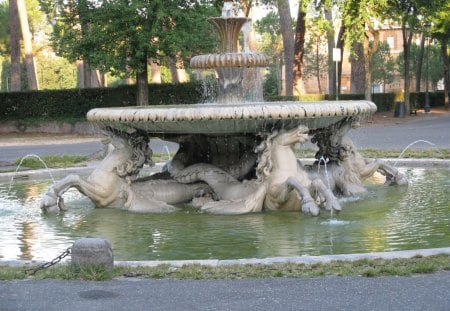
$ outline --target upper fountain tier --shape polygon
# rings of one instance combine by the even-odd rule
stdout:
[[[255,134],[266,131],[270,132],[276,129],[294,127],[300,124],[307,125],[311,130],[329,126],[343,119],[353,119],[369,115],[376,111],[376,105],[369,101],[307,102],[245,102],[242,84],[244,67],[252,67],[265,66],[268,62],[264,55],[256,53],[238,53],[238,37],[241,27],[250,19],[243,17],[232,16],[232,1],[225,1],[221,17],[210,18],[209,22],[217,29],[220,36],[222,53],[205,55],[194,57],[191,61],[191,66],[195,68],[216,68],[219,83],[217,103],[208,104],[107,108],[99,108],[88,111],[87,120],[119,128],[126,126],[142,129],[150,134],[163,135],[167,134],[182,135],[190,134],[217,135],[230,135]]]
[[[239,33],[243,25],[251,19],[244,17],[214,17],[208,19],[208,22],[214,26],[219,34],[220,40],[220,54],[209,54],[196,56],[192,58],[190,64],[191,68],[201,69],[216,68],[241,67],[263,67],[269,64],[267,57],[263,54],[254,52],[242,53],[244,52],[238,52],[238,39]]]

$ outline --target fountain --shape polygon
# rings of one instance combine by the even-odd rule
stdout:
[[[396,169],[379,160],[362,158],[346,134],[352,128],[356,127],[361,119],[376,111],[376,106],[370,101],[272,102],[244,102],[242,88],[243,68],[267,66],[268,62],[264,55],[257,53],[242,53],[238,51],[238,33],[248,18],[232,16],[229,0],[225,2],[222,16],[208,19],[219,33],[221,42],[221,53],[196,56],[191,59],[191,68],[215,68],[219,78],[218,102],[203,104],[167,106],[110,108],[93,109],[87,113],[87,120],[98,124],[108,133],[115,148],[86,179],[72,174],[53,184],[43,198],[41,206],[44,211],[56,211],[65,209],[62,195],[70,188],[74,187],[92,200],[97,207],[109,207],[138,212],[171,212],[180,204],[189,202],[203,211],[219,214],[239,214],[269,210],[299,210],[317,216],[322,207],[333,212],[342,208],[336,195],[351,196],[366,192],[363,181],[378,171],[385,175],[388,183],[406,185],[408,180]],[[138,175],[151,154],[147,142],[155,137],[178,143],[180,148],[162,172],[143,178]],[[311,136],[311,141],[318,145],[317,162],[311,166],[306,166],[298,161],[293,150],[294,144],[307,142]],[[317,169],[326,164],[327,170]]]

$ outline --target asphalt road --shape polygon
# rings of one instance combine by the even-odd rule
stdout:
[[[418,310],[450,310],[450,271],[435,274],[421,275],[409,277],[397,277],[393,276],[373,278],[359,277],[341,277],[335,276],[293,279],[287,278],[228,280],[159,280],[127,279],[99,282],[45,280],[5,281],[0,282],[0,311],[19,310],[25,311],[78,310],[219,310],[352,310],[364,311],[377,310],[413,311]]]
[[[411,148],[450,148],[450,114],[440,117],[423,117],[414,121],[400,124],[388,124],[384,126],[371,126],[369,124],[357,129],[350,131],[350,136],[355,144],[359,148],[396,149],[400,150],[417,141]],[[0,163],[10,162],[29,154],[35,154],[40,156],[51,155],[63,155],[67,154],[80,155],[92,155],[102,150],[103,146],[99,140],[87,142],[77,143],[71,143],[68,139],[67,142],[52,144],[32,144],[30,145],[22,144],[15,146],[0,146]],[[154,139],[149,143],[154,152],[174,152],[177,148],[177,144],[170,142],[165,142],[158,139]],[[315,147],[312,145],[306,145],[306,147]]]
[[[359,129],[351,130],[350,135],[355,145],[359,148],[394,149],[402,149],[419,140],[425,140],[430,143],[419,142],[412,147],[415,148],[450,148],[450,114],[440,117],[425,117],[409,122],[401,124],[387,124],[384,126],[371,127],[370,125]]]
[[[103,151],[103,145],[99,140],[95,140],[87,142],[75,143],[70,143],[70,139],[65,143],[59,142],[55,144],[40,144],[8,146],[0,146],[0,163],[10,163],[27,155],[34,154],[39,156],[58,155],[80,155],[91,156]],[[178,146],[177,143],[167,142],[157,139],[151,141],[150,146],[154,152],[166,152],[168,151],[173,152],[177,150]]]

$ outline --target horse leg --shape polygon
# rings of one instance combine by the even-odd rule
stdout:
[[[371,176],[378,170],[380,165],[380,161],[377,159],[370,159],[364,158],[365,166],[364,168],[360,168],[362,169],[358,172],[361,177],[361,180],[363,180]]]
[[[317,178],[312,181],[312,189],[325,199],[325,205],[327,210],[331,210],[339,212],[342,209],[340,204],[336,197],[334,195],[332,191],[327,187],[325,185],[321,179]]]
[[[400,186],[408,185],[408,181],[404,174],[400,172],[394,167],[387,164],[388,163],[381,162],[378,169],[379,172],[386,177],[386,183],[390,185],[402,185]]]
[[[103,205],[108,203],[101,202],[109,197],[109,195],[103,188],[96,184],[92,184],[83,179],[78,175],[72,175],[67,176],[59,181],[52,185],[44,196],[41,201],[40,207],[45,211],[50,211],[52,212],[60,210],[65,210],[64,202],[62,196],[67,190],[73,187],[80,191],[83,194],[91,199],[95,203],[100,201]]]
[[[296,178],[291,176],[286,181],[288,185],[292,188],[296,190],[299,199],[301,203],[302,211],[305,213],[309,213],[314,216],[318,215],[320,210],[311,195],[308,189],[299,182]]]
[[[64,178],[53,184],[44,195],[41,200],[40,207],[43,211],[56,212],[60,210],[65,210],[64,202],[61,196],[71,187],[72,187],[75,181],[75,175],[69,175]]]

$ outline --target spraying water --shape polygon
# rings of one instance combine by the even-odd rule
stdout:
[[[396,161],[394,162],[393,166],[396,167],[399,158],[400,160],[404,154],[409,148],[418,143],[424,143],[428,144],[432,146],[435,146],[435,144],[426,140],[417,140],[411,143],[403,149]]]
[[[53,176],[50,170],[45,162],[42,158],[35,154],[28,154],[21,158],[21,159],[18,165],[17,166],[15,171],[10,181],[8,191],[7,193],[8,195],[12,187],[14,180],[14,178],[17,174],[24,160],[28,158],[35,158],[39,160],[43,165],[49,174],[50,177],[53,183],[55,183],[54,177]]]
[[[169,162],[170,161],[172,157],[169,149],[167,145],[164,145],[164,149],[167,153],[168,157]]]
[[[328,173],[327,167],[327,163],[324,157],[322,156],[321,156],[318,161],[319,161],[318,166],[318,170],[317,172],[320,177],[320,173],[321,163],[325,164],[324,165],[325,174],[327,183],[328,189],[331,189],[330,180]],[[333,210],[331,207],[330,211],[331,215],[329,216],[333,217]]]

